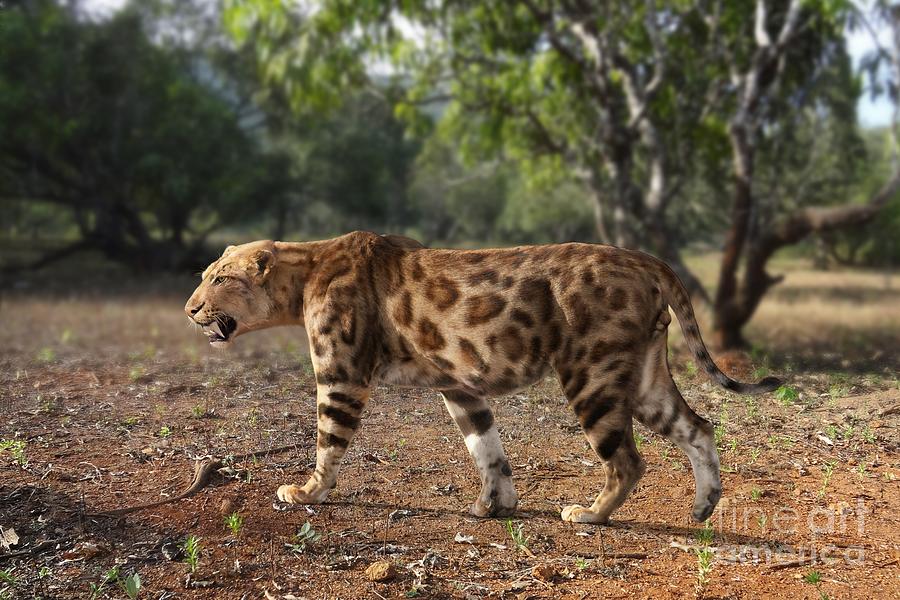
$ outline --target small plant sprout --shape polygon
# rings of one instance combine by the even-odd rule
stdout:
[[[15,585],[16,579],[14,575],[13,576],[14,567],[11,567],[4,570],[0,570],[0,582],[2,582],[11,585]]]
[[[233,536],[238,537],[240,533],[243,524],[244,518],[236,511],[225,517],[225,525],[231,532]]]
[[[144,376],[145,372],[142,366],[133,366],[129,372],[129,377],[132,382],[136,382]]]
[[[763,493],[761,489],[757,487],[753,487],[755,488],[752,488],[750,496],[753,501],[757,501],[762,497]]]
[[[185,557],[184,562],[189,565],[191,573],[195,573],[198,569],[201,552],[201,548],[200,538],[190,534],[185,540],[182,547],[185,553]]]
[[[27,458],[25,453],[26,445],[25,441],[4,439],[0,441],[0,454],[8,451],[16,463],[23,468],[28,466]]]
[[[56,357],[56,353],[54,349],[50,347],[44,347],[39,350],[36,357],[39,362],[48,363],[54,361]]]
[[[861,433],[862,437],[863,437],[864,441],[870,444],[874,444],[876,440],[874,433],[871,430],[868,425],[864,427]]]
[[[118,581],[123,590],[130,599],[133,600],[137,598],[141,587],[141,579],[138,573],[133,573]]]
[[[803,576],[803,581],[814,586],[819,594],[820,600],[830,600],[830,597],[826,593],[821,590],[822,576],[818,571],[811,571]]]
[[[760,416],[759,405],[757,400],[752,396],[745,396],[744,399],[745,406],[748,418],[754,420],[758,420]]]
[[[824,475],[821,489],[819,491],[819,498],[824,497],[828,486],[833,475],[835,464],[836,466],[836,461],[830,461],[822,466]]]
[[[286,545],[291,551],[300,554],[305,552],[308,546],[316,542],[321,538],[321,534],[317,532],[309,521],[306,521],[294,536],[294,542]]]
[[[714,440],[717,448],[721,449],[722,442],[724,438],[726,431],[723,423],[720,423],[714,426]]]
[[[775,390],[775,398],[784,406],[792,406],[799,398],[799,394],[796,389],[790,386],[784,385]]]
[[[168,426],[161,426],[158,432],[158,436],[162,438],[167,438],[171,436],[172,435],[172,431],[170,427]]]
[[[205,417],[207,413],[205,407],[199,404],[197,404],[192,407],[192,417],[199,419]]]
[[[530,539],[525,535],[523,523],[519,522],[515,522],[509,517],[505,522],[505,527],[514,544],[517,549],[528,552],[527,544]]]
[[[635,444],[636,448],[640,451],[642,447],[646,440],[646,439],[639,431],[633,431],[633,437]]]
[[[763,513],[758,517],[757,521],[759,528],[764,532],[765,532],[768,520],[768,516],[764,513]]]
[[[108,584],[117,581],[119,578],[119,571],[118,567],[113,567],[105,573],[99,584],[93,583],[89,584],[90,599],[93,600],[101,596]]]
[[[708,584],[714,558],[714,551],[708,546],[712,541],[714,536],[713,527],[709,518],[705,523],[703,528],[698,531],[696,535],[698,546],[695,550],[698,559],[697,566],[697,583],[696,590],[698,595],[702,595],[703,591]]]
[[[713,541],[714,535],[714,529],[710,519],[709,519],[704,523],[704,527],[697,531],[696,536],[697,541],[700,545],[707,546]]]
[[[689,360],[685,363],[685,370],[688,376],[693,378],[697,375],[698,371],[696,364],[693,361]]]
[[[851,425],[847,424],[844,428],[841,433],[841,437],[846,440],[850,440],[855,432],[855,428]]]
[[[751,458],[750,462],[751,464],[755,464],[759,458],[761,454],[761,450],[759,447],[755,447],[750,450],[750,458]]]
[[[714,551],[708,547],[696,548],[697,560],[697,590],[700,595],[708,584],[714,558]]]
[[[579,570],[583,571],[586,570],[589,565],[588,561],[584,558],[578,558],[576,561],[576,566]]]
[[[763,366],[756,367],[753,372],[753,379],[762,379],[770,374],[770,370],[768,366],[762,365]]]

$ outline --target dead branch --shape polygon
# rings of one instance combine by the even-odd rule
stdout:
[[[191,497],[206,487],[209,483],[213,473],[224,466],[226,459],[208,456],[196,461],[194,467],[194,475],[191,483],[184,491],[173,497],[153,502],[140,504],[87,515],[89,517],[114,517],[121,516],[142,510],[153,508],[172,503]],[[276,448],[229,456],[228,460],[233,462],[251,459],[285,452],[297,448],[296,444]]]

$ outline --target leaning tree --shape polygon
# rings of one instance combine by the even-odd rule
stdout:
[[[844,45],[844,30],[858,14],[853,4],[839,0],[773,2],[762,0],[672,2],[657,0],[594,3],[586,0],[498,0],[424,1],[328,0],[316,5],[258,0],[231,3],[225,18],[236,39],[255,46],[264,82],[288,91],[298,109],[337,105],[348,89],[372,87],[372,68],[388,61],[406,93],[396,98],[397,111],[415,123],[429,103],[447,103],[439,126],[458,140],[464,154],[475,157],[502,154],[535,180],[551,182],[562,177],[580,180],[593,200],[599,240],[656,252],[676,269],[696,297],[710,301],[717,343],[725,347],[744,344],[741,331],[776,278],[765,272],[772,253],[815,232],[864,222],[896,194],[898,172],[866,205],[839,205],[844,199],[815,194],[763,197],[757,168],[783,135],[813,115],[854,128],[855,113],[845,110],[849,96],[860,93]],[[708,209],[723,214],[724,248],[717,291],[711,301],[682,259],[681,218],[695,201],[691,194],[698,178],[705,178],[717,199]],[[794,142],[792,149],[812,161],[817,156]],[[830,151],[846,155],[853,146],[834,144]],[[842,98],[833,94],[835,87],[847,90]]]

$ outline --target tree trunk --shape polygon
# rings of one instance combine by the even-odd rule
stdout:
[[[819,233],[857,226],[870,222],[878,213],[900,190],[900,169],[864,204],[853,204],[830,207],[811,207],[803,208],[777,222],[770,224],[762,235],[758,236],[747,249],[743,280],[739,286],[735,275],[733,293],[726,299],[717,294],[714,321],[714,343],[723,349],[746,347],[741,331],[754,314],[764,296],[771,288],[782,280],[784,276],[772,276],[765,271],[768,260],[780,249],[797,243],[812,233]]]
[[[745,322],[738,306],[738,270],[746,241],[753,201],[752,181],[753,173],[753,155],[745,124],[738,122],[732,124],[729,133],[732,150],[732,160],[734,175],[734,185],[731,224],[724,241],[717,288],[713,306],[713,336],[715,345],[724,348],[733,348],[746,346],[741,330]]]

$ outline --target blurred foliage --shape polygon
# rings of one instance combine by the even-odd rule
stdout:
[[[139,10],[129,8],[102,22],[80,19],[74,11],[45,0],[38,0],[0,11],[0,192],[12,215],[26,213],[33,227],[35,215],[50,210],[67,215],[79,235],[79,246],[100,249],[110,257],[149,267],[182,267],[203,257],[194,257],[207,234],[214,229],[249,217],[287,190],[291,182],[279,156],[264,153],[240,123],[240,116],[225,92],[209,86],[210,66],[201,56],[191,56],[176,48],[162,48],[147,37]]]
[[[105,19],[86,14],[76,3],[28,0],[0,11],[0,193],[3,235],[18,239],[51,238],[101,250],[112,258],[150,268],[183,268],[206,261],[210,235],[235,240],[249,237],[320,238],[359,228],[410,234],[429,244],[534,243],[599,239],[598,224],[611,219],[610,202],[620,194],[636,206],[650,190],[652,156],[639,128],[628,129],[627,69],[646,79],[662,60],[666,77],[645,108],[663,146],[667,199],[663,218],[675,247],[718,244],[729,220],[731,174],[728,120],[735,104],[728,63],[714,58],[708,6],[705,2],[625,2],[609,4],[595,19],[621,50],[621,59],[603,82],[566,53],[586,59],[563,12],[556,15],[559,38],[548,37],[545,20],[557,3],[485,1],[446,2],[347,0],[301,3],[273,0],[135,0]],[[890,171],[882,132],[859,132],[854,107],[863,87],[843,45],[843,27],[849,15],[847,2],[817,1],[803,5],[813,16],[786,62],[784,84],[766,103],[766,122],[759,139],[754,184],[759,200],[755,226],[802,205],[864,201]],[[861,232],[828,237],[835,257],[875,264],[900,251],[889,241],[900,233],[900,210],[895,200],[884,217]],[[753,1],[722,3],[717,27],[735,66],[751,60]],[[621,188],[604,166],[613,158],[628,169],[630,189]],[[659,56],[648,27],[654,14],[665,36],[666,52]],[[649,227],[635,210],[631,226],[644,233]],[[784,9],[773,2],[773,30]],[[607,102],[597,102],[600,85],[607,85]],[[615,125],[602,135],[605,118]]]
[[[894,201],[879,213],[879,217],[863,227],[854,230],[835,232],[824,239],[830,258],[843,265],[876,267],[894,269],[900,264],[900,201]],[[853,178],[857,181],[848,191],[861,201],[880,187],[890,174],[892,167],[891,149],[882,130],[875,129],[865,132],[864,139],[867,149],[866,154],[867,160],[846,169],[847,176]]]
[[[273,0],[227,1],[224,19],[232,36],[254,52],[261,81],[268,90],[280,90],[295,114],[336,110],[353,92],[376,85],[375,71],[392,86],[385,96],[413,134],[439,135],[440,141],[426,143],[416,166],[414,198],[431,206],[434,220],[415,227],[427,238],[539,239],[538,230],[516,216],[533,215],[528,194],[539,190],[547,203],[541,207],[549,219],[574,219],[551,233],[579,237],[595,215],[599,237],[618,240],[617,228],[633,229],[636,244],[654,249],[653,222],[662,219],[664,232],[679,248],[690,242],[718,243],[730,220],[731,152],[728,129],[741,101],[732,79],[755,62],[754,1],[709,4],[701,1],[669,3],[619,2],[588,9],[578,4],[543,1],[382,2],[374,0],[324,0],[313,5]],[[801,7],[803,26],[791,37],[785,60],[760,75],[759,86],[779,76],[774,92],[764,96],[754,185],[760,197],[760,210],[754,214],[754,228],[769,227],[780,216],[804,205],[838,204],[857,197],[867,150],[858,133],[855,107],[862,90],[861,77],[854,72],[844,44],[845,29],[856,13],[852,4],[842,0],[807,2]],[[657,159],[665,176],[661,213],[653,212],[652,167]],[[787,3],[769,3],[768,33],[775,36],[787,12]],[[613,63],[602,73],[589,49],[591,40],[601,40]],[[635,104],[634,85],[650,88],[658,67],[662,78],[651,94]],[[468,221],[490,219],[492,214],[504,217],[482,234]],[[434,172],[429,155],[445,152],[442,175]],[[611,222],[616,211],[626,213],[625,224]],[[653,126],[651,134],[641,127],[640,118]],[[429,127],[437,106],[437,128]],[[588,207],[572,210],[579,201]]]

